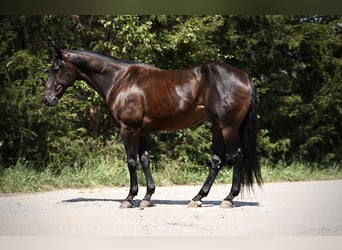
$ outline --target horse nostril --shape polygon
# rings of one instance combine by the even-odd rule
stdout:
[[[51,100],[51,106],[56,106],[58,103],[58,99],[59,98],[55,97]]]
[[[53,97],[49,102],[49,98],[45,96],[43,98],[43,102],[48,106],[56,106],[58,103],[58,99],[57,97]]]

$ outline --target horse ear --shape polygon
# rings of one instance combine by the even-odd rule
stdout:
[[[51,50],[52,53],[54,58],[57,58],[62,60],[63,58],[63,54],[61,49],[57,48],[57,47],[54,41],[50,38],[49,37],[50,42],[50,46]]]
[[[57,58],[61,60],[63,59],[63,54],[62,50],[58,48],[55,46],[53,46],[52,49],[53,54],[55,58]]]

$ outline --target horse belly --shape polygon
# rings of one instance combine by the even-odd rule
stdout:
[[[185,129],[194,126],[203,122],[207,119],[207,114],[205,106],[199,105],[193,109],[170,116],[157,119],[152,119],[148,116],[144,118],[144,126],[143,124],[144,129],[152,131],[164,130],[168,130],[168,131]]]

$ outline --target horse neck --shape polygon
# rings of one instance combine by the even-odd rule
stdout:
[[[116,83],[116,80],[120,74],[127,66],[123,64],[116,62],[113,60],[98,58],[96,56],[92,57],[91,55],[77,54],[72,57],[72,63],[77,67],[79,76],[77,80],[83,80],[94,89],[106,100],[108,99],[110,92]]]

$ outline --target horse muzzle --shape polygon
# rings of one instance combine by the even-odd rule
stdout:
[[[58,103],[58,99],[57,97],[49,98],[46,96],[44,96],[43,101],[47,106],[52,107],[57,105]]]

